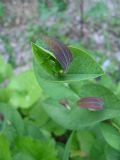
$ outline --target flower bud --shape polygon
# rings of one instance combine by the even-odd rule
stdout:
[[[77,106],[82,108],[86,108],[90,110],[99,110],[103,109],[103,100],[101,98],[93,97],[84,97],[86,98],[81,98],[81,99],[77,101]]]

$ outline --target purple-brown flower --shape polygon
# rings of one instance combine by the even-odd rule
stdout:
[[[72,60],[72,55],[68,47],[63,44],[60,42],[56,40],[46,36],[43,38],[45,42],[46,42],[48,46],[51,51],[55,56],[55,57],[60,64],[62,68],[66,71],[67,71],[70,64]]]
[[[93,110],[99,110],[103,109],[103,100],[101,98],[93,97],[84,97],[86,98],[81,98],[81,99],[77,101],[77,106],[83,108],[85,108]]]

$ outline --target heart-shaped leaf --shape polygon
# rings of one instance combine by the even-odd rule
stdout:
[[[76,81],[89,79],[94,78],[100,76],[104,74],[102,70],[95,60],[90,56],[88,52],[81,49],[76,48],[72,47],[69,47],[70,52],[71,51],[73,58],[72,62],[70,63],[68,71],[61,76],[57,76],[59,75],[56,73],[61,71],[59,64],[55,58],[53,58],[52,53],[39,46],[35,44],[32,44],[32,48],[34,57],[34,69],[36,74],[38,74],[41,79],[49,81],[64,81],[62,82],[71,81]]]

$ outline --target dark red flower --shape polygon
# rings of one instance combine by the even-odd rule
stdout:
[[[85,108],[93,110],[99,110],[103,109],[103,100],[101,98],[93,97],[84,97],[86,98],[81,98],[81,99],[77,101],[77,106],[82,107],[80,108]]]
[[[46,36],[45,35],[44,40],[47,44],[48,46],[51,51],[55,56],[55,57],[60,64],[61,66],[65,71],[69,69],[68,68],[72,60],[72,55],[68,47],[63,44],[60,42],[56,40]]]

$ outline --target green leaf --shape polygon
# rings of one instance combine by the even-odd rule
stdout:
[[[55,134],[56,135],[60,135],[64,133],[65,131],[66,130],[52,120],[45,111],[43,107],[42,106],[41,102],[39,100],[36,104],[35,103],[33,107],[32,105],[30,112],[29,110],[29,119],[33,121],[33,123],[42,129],[46,130]]]
[[[71,64],[65,79],[72,80],[70,81],[78,80],[82,80],[91,79],[99,76],[104,74],[104,73],[97,62],[90,56],[89,52],[80,48],[70,47],[70,50],[73,54],[73,62]]]
[[[97,138],[94,145],[91,150],[90,153],[89,158],[90,156],[90,160],[97,160],[95,159],[100,160],[106,160],[105,153],[104,154],[105,150],[104,152],[105,148],[104,149],[105,145],[104,141],[101,140],[103,139]]]
[[[50,118],[44,126],[42,126],[42,129],[46,130],[51,133],[53,133],[57,136],[61,135],[65,133],[66,129],[64,128],[60,125],[54,121]]]
[[[82,130],[78,132],[77,133],[77,137],[80,144],[81,151],[87,155],[89,155],[93,146],[95,143],[95,138],[90,131]]]
[[[79,129],[92,126],[97,124],[98,123],[107,119],[110,119],[119,116],[120,112],[120,107],[119,109],[120,104],[120,100],[108,89],[102,86],[94,84],[83,85],[81,88],[81,92],[78,95],[68,87],[63,86],[55,85],[55,89],[54,89],[52,84],[51,86],[48,83],[47,84],[46,82],[46,93],[48,93],[49,97],[48,99],[44,101],[43,106],[46,111],[51,118],[56,122],[61,125],[65,128],[70,129]],[[85,97],[90,97],[90,96],[102,98],[104,103],[103,110],[95,111],[91,111],[86,109],[80,108],[76,104],[78,99]],[[71,109],[70,110],[60,104],[60,100],[64,100],[62,99],[67,99],[69,103],[69,105]],[[48,86],[48,90],[47,89],[47,88]],[[51,95],[50,94],[51,91]]]
[[[105,140],[109,145],[115,149],[120,151],[120,134],[118,130],[111,125],[109,124],[104,123],[102,124],[101,125],[101,129],[103,136]]]
[[[118,127],[116,128],[120,128],[120,116],[118,117],[116,117],[112,119],[112,122]]]
[[[37,126],[41,127],[45,125],[49,120],[49,118],[46,112],[45,112],[43,107],[42,106],[41,102],[39,101],[37,102],[30,108],[28,118],[34,122]]]
[[[120,81],[116,87],[116,93],[119,97],[120,96]]]
[[[63,160],[69,160],[70,155],[70,151],[72,142],[73,134],[74,136],[74,131],[73,131],[70,136],[66,144],[65,149],[63,156]]]
[[[45,140],[45,137],[42,132],[40,127],[31,122],[27,120],[25,120],[24,123],[25,128],[24,135],[29,136],[30,136],[35,139]]]
[[[28,108],[36,102],[40,97],[42,92],[41,89],[38,84],[35,78],[34,74],[32,70],[28,70],[26,71],[21,73],[15,77],[11,80],[8,86],[8,89],[11,90],[10,98],[9,103],[10,101],[10,104],[16,108],[20,107],[23,108]]]
[[[54,63],[51,63],[51,61],[52,53],[39,46],[35,44],[32,44],[32,48],[34,57],[33,59],[34,69],[35,73],[39,78],[40,79],[48,81],[61,81],[65,82],[66,81],[78,81],[82,80],[91,79],[99,76],[104,74],[102,70],[95,60],[90,56],[88,52],[82,49],[75,48],[73,47],[69,47],[69,48],[73,55],[73,60],[70,65],[68,72],[63,75],[58,77],[56,73],[58,71],[59,73],[60,68],[55,58],[53,59]]]
[[[0,160],[12,160],[10,151],[9,147],[9,143],[7,138],[6,137],[6,136],[1,134],[0,137]]]
[[[64,147],[64,145],[63,144],[58,142],[57,144],[56,142],[56,146],[58,154],[58,159],[61,160],[63,159]]]
[[[115,149],[111,148],[113,147],[108,146],[105,148],[105,152],[106,158],[108,160],[120,160],[120,152]]]
[[[9,97],[11,92],[10,91],[8,88],[0,88],[0,102],[4,103],[8,103],[9,101]]]
[[[14,156],[15,156],[20,153],[27,154],[29,156],[30,156],[36,160],[57,160],[57,153],[55,149],[55,146],[50,142],[46,141],[42,141],[33,139],[30,137],[22,137],[17,139],[16,138],[16,142],[14,146],[13,151]]]
[[[60,65],[57,61],[52,52],[49,51],[33,43],[32,42],[32,46],[33,56],[34,54],[33,58],[35,59],[32,59],[36,62],[34,63],[39,66],[40,72],[42,69],[41,76],[44,79],[48,77],[49,80],[49,78],[52,79],[56,78],[55,75],[57,75],[59,71],[60,69],[61,71],[61,67]],[[41,44],[43,47],[42,41]]]
[[[1,55],[0,57],[0,83],[4,81],[6,79],[10,78],[12,75],[12,66],[4,61],[3,57]]]
[[[21,152],[17,154],[13,157],[13,160],[37,160],[34,158],[30,155],[26,153],[22,152]]]
[[[4,116],[4,127],[2,131],[12,143],[16,137],[22,135],[24,131],[24,125],[22,120],[20,116],[16,110],[14,109],[9,105],[2,103],[0,103],[0,114],[1,112]]]
[[[114,90],[116,85],[115,84],[115,83],[110,75],[104,75],[99,79],[101,80],[97,81],[97,83],[106,87],[107,88],[108,88],[112,90]]]

